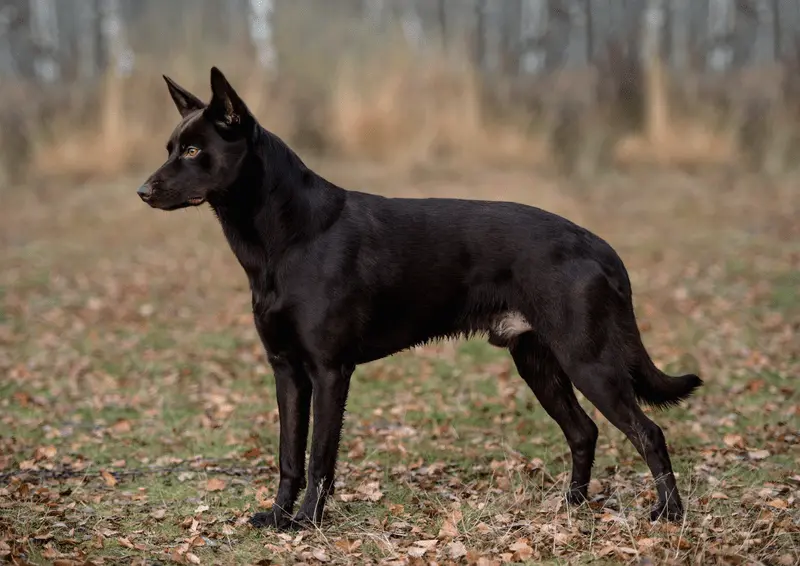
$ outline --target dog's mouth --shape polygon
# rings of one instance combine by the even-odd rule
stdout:
[[[206,201],[204,197],[194,197],[188,199],[185,201],[177,204],[164,206],[164,205],[159,206],[158,204],[150,204],[156,208],[159,208],[165,211],[172,211],[181,209],[185,208],[194,207],[198,206],[202,204]]]
[[[207,200],[203,197],[194,197],[182,202],[176,204],[170,205],[162,205],[155,203],[148,203],[155,208],[158,208],[165,211],[172,211],[191,207],[195,207],[203,204]]]

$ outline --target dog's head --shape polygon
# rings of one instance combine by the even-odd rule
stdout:
[[[211,101],[207,104],[178,85],[168,77],[164,76],[171,96],[182,118],[170,136],[166,147],[168,154],[166,162],[150,176],[137,192],[141,199],[154,208],[172,210],[199,205],[229,187],[237,178],[248,150],[248,140],[258,126],[254,117],[220,71],[214,66],[211,70]]]

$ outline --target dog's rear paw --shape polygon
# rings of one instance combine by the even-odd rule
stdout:
[[[678,503],[670,501],[669,503],[660,502],[651,509],[650,517],[652,521],[657,521],[663,519],[673,522],[678,523],[682,521],[684,516],[684,511],[682,506],[678,501]]]
[[[291,525],[289,528],[292,530],[300,530],[313,529],[317,526],[313,519],[306,513],[301,509],[295,516],[291,521]]]
[[[249,522],[254,528],[271,528],[282,531],[289,530],[292,526],[292,521],[291,516],[287,514],[284,510],[274,508],[268,512],[262,512],[254,514],[250,519]]]
[[[574,506],[579,506],[588,501],[588,493],[586,487],[582,488],[574,487],[566,492],[566,498],[569,505]]]

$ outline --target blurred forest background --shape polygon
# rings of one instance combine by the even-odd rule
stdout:
[[[19,564],[305,564],[350,565],[561,563],[567,564],[800,565],[800,221],[800,0],[0,0],[0,544],[0,559]],[[630,442],[578,395],[601,431],[588,506],[568,507],[563,496],[572,467],[565,437],[517,373],[510,356],[480,339],[429,344],[358,368],[350,395],[334,499],[324,529],[289,537],[254,533],[246,523],[253,512],[271,507],[278,480],[279,419],[272,373],[253,323],[250,288],[215,219],[206,209],[161,214],[140,201],[135,189],[166,159],[165,142],[179,119],[161,74],[208,100],[210,66],[220,67],[265,127],[284,137],[313,169],[340,186],[388,196],[513,200],[555,212],[593,231],[616,248],[630,273],[638,325],[653,361],[670,374],[698,373],[706,385],[684,405],[655,416],[667,439],[688,515],[682,525],[649,522],[649,509],[657,499],[650,473]]]
[[[0,4],[0,178],[13,183],[31,176],[114,174],[152,162],[176,117],[160,76],[164,73],[206,98],[209,66],[220,66],[266,126],[307,151],[344,157],[408,164],[462,158],[558,165],[565,172],[588,176],[608,167],[652,162],[680,166],[743,165],[765,174],[783,173],[799,162],[797,117],[800,88],[800,0],[169,0],[3,0]]]

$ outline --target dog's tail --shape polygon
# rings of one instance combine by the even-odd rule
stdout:
[[[638,364],[632,370],[634,392],[638,400],[649,405],[661,408],[677,405],[688,397],[704,383],[698,375],[690,374],[675,377],[667,375],[657,368],[642,345]]]

